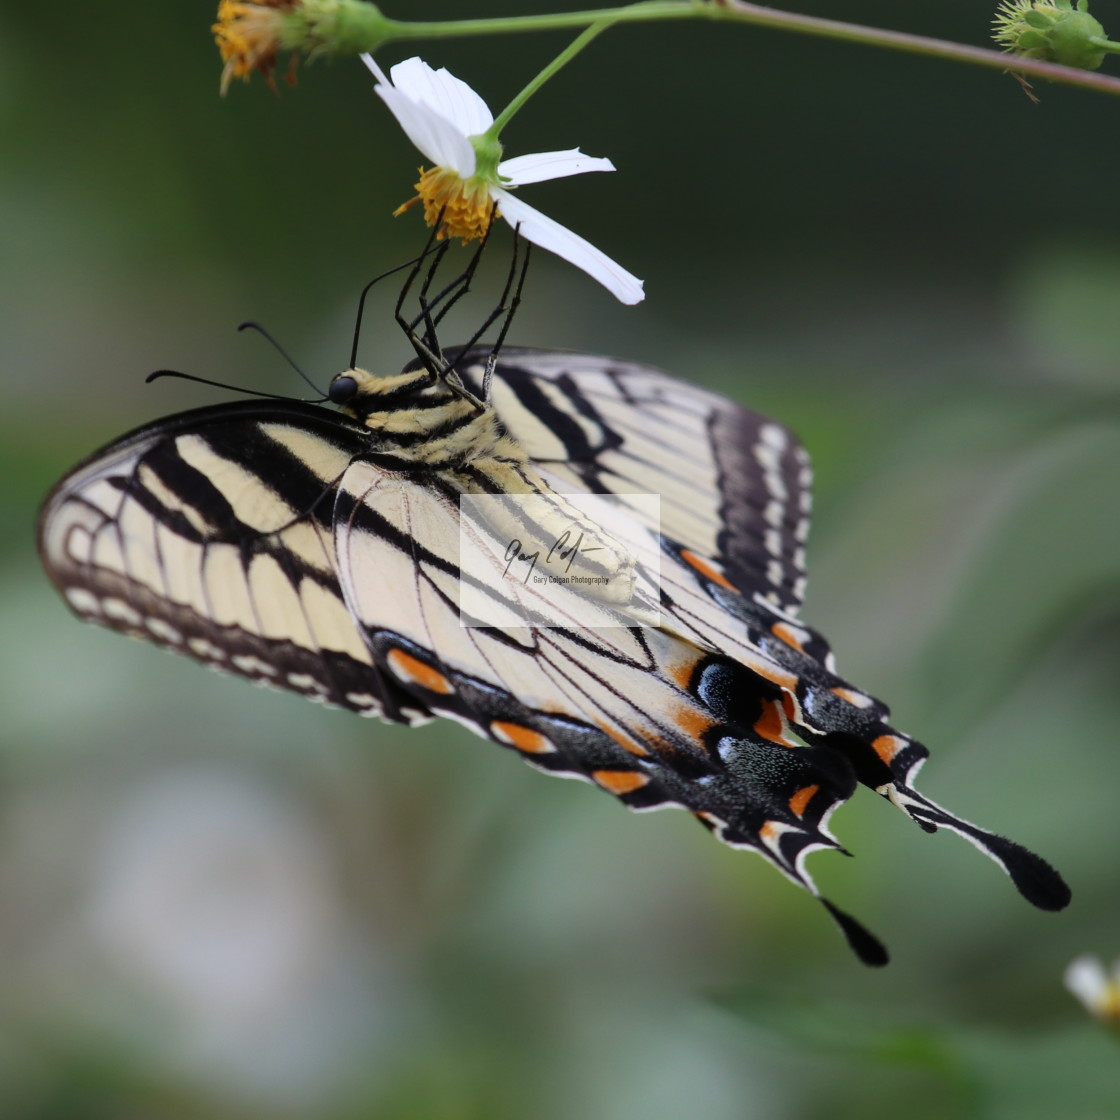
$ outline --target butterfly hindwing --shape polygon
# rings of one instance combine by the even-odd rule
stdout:
[[[344,593],[353,615],[362,621],[379,666],[427,710],[453,718],[548,772],[590,780],[636,810],[675,806],[687,809],[728,844],[756,850],[796,883],[818,893],[804,867],[804,857],[817,848],[838,846],[824,825],[829,815],[854,790],[855,776],[843,756],[804,745],[791,736],[780,687],[670,630],[652,627],[465,626],[458,610],[458,576],[501,583],[501,572],[457,571],[456,546],[460,523],[455,495],[433,478],[393,479],[373,463],[357,462],[339,484],[336,549]],[[874,964],[886,960],[879,943],[848,916],[826,904],[862,957]],[[387,558],[381,541],[413,540],[413,555]],[[523,610],[532,611],[532,588],[521,588]]]
[[[502,418],[554,472],[612,493],[645,487],[660,494],[664,551],[674,562],[662,564],[663,614],[676,633],[710,649],[724,652],[782,690],[796,735],[844,758],[862,783],[882,794],[928,832],[944,826],[962,835],[1000,865],[1030,902],[1054,910],[1068,903],[1069,889],[1050,865],[1017,844],[959,818],[916,791],[913,781],[929,750],[891,725],[888,706],[837,675],[828,642],[796,617],[804,592],[804,543],[807,538],[811,475],[808,457],[788,429],[726,399],[643,366],[585,355],[515,349],[505,353],[494,374],[495,400],[503,393],[508,402]],[[480,366],[466,354],[461,363],[476,380]]]
[[[807,456],[790,430],[726,398],[644,366],[592,355],[507,347],[493,371],[492,394],[497,413],[534,461],[590,492],[615,494],[648,493],[660,495],[661,531],[699,558],[713,558],[731,583],[749,594],[757,593],[792,614],[801,604],[805,587],[804,546],[808,531],[811,473]],[[465,381],[481,392],[485,353],[474,351],[459,359]]]

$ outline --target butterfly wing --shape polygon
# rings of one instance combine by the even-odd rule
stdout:
[[[506,349],[493,374],[493,404],[530,455],[565,483],[608,493],[643,491],[661,494],[661,530],[667,559],[661,565],[663,610],[678,634],[725,654],[782,690],[784,709],[799,737],[843,755],[861,781],[896,805],[928,832],[942,826],[958,832],[998,863],[1032,904],[1058,910],[1069,901],[1069,890],[1051,866],[1018,844],[963,820],[919,793],[912,782],[929,753],[925,746],[891,726],[889,707],[837,675],[828,642],[796,617],[804,595],[811,473],[807,456],[790,430],[724,398],[642,365],[575,353]],[[460,359],[468,382],[480,386],[484,356],[470,352]],[[724,714],[750,724],[757,698],[749,696]],[[764,706],[755,728],[776,725]]]
[[[145,426],[98,452],[66,477],[48,497],[39,520],[40,552],[48,573],[77,615],[253,679],[361,712],[414,722],[430,714],[443,714],[512,749],[545,771],[586,778],[637,808],[683,805],[731,843],[756,848],[791,878],[813,889],[802,865],[809,850],[837,846],[823,827],[828,813],[851,792],[851,773],[820,751],[830,770],[822,779],[808,751],[793,754],[743,728],[715,721],[702,694],[716,671],[709,652],[663,632],[635,627],[463,627],[456,606],[462,576],[496,586],[499,573],[463,573],[457,555],[461,523],[457,493],[441,485],[439,475],[402,475],[359,459],[367,445],[364,430],[331,413],[294,404],[248,403],[196,410]],[[745,676],[740,686],[758,690],[766,682]]]
[[[547,465],[554,475],[592,493],[660,495],[661,531],[691,555],[715,561],[728,581],[748,595],[757,594],[789,613],[797,613],[805,591],[804,545],[808,532],[811,473],[808,457],[790,430],[719,395],[682,382],[648,366],[577,353],[506,348],[495,368],[491,387],[493,406],[533,461]],[[472,350],[461,359],[464,380],[481,392],[486,353]]]
[[[381,676],[348,610],[338,582],[331,525],[335,484],[362,446],[362,429],[331,412],[292,402],[240,402],[186,412],[142,427],[94,454],[56,485],[40,511],[39,553],[48,574],[77,616],[153,642],[224,670],[364,714],[415,723],[428,714]]]
[[[414,722],[432,713],[446,715],[511,748],[542,769],[592,780],[635,808],[683,805],[732,843],[756,848],[793,879],[813,889],[801,865],[809,850],[837,845],[822,827],[826,816],[851,790],[851,775],[841,766],[822,782],[807,751],[795,756],[733,724],[717,725],[697,689],[709,653],[664,633],[636,628],[466,628],[457,613],[459,511],[456,493],[439,487],[438,477],[403,476],[358,459],[367,446],[364,431],[331,413],[298,405],[248,403],[196,410],[145,426],[98,452],[61,481],[44,504],[39,529],[41,555],[48,573],[77,615],[253,679],[368,714]]]
[[[45,568],[77,614],[236,673],[360,712],[414,724],[436,713],[459,720],[546,771],[589,779],[636,809],[682,805],[729,843],[757,850],[791,879],[817,893],[803,866],[810,850],[836,846],[826,819],[860,779],[891,798],[925,827],[955,827],[1004,864],[1024,892],[1040,905],[1064,905],[1064,884],[1042,860],[933,806],[909,785],[925,749],[889,728],[887,708],[834,676],[827,644],[793,617],[803,590],[801,547],[807,522],[808,466],[793,436],[755,414],[643,367],[578,355],[513,351],[493,382],[500,416],[562,491],[661,493],[662,627],[523,624],[535,606],[530,593],[509,625],[463,627],[456,605],[463,578],[493,588],[500,573],[468,571],[458,561],[459,495],[439,473],[389,471],[364,458],[369,432],[332,412],[295,403],[239,403],[185,413],[142,428],[97,453],[54,488],[41,513],[38,539]],[[862,959],[885,962],[883,947],[854,921],[825,902]],[[468,359],[464,379],[481,388],[481,368]]]
[[[586,779],[614,794],[633,809],[684,807],[730,844],[758,851],[788,877],[817,895],[803,862],[811,850],[839,847],[825,827],[826,818],[855,788],[853,769],[838,752],[799,744],[789,735],[780,686],[732,660],[666,629],[633,626],[521,625],[518,620],[541,614],[533,587],[505,579],[498,549],[490,569],[460,567],[458,493],[436,475],[401,478],[367,462],[355,462],[339,483],[335,522],[335,547],[343,591],[380,669],[427,710],[456,719],[477,733],[516,751],[528,762],[551,773]],[[458,607],[461,581],[470,579],[516,602],[508,626],[464,626]],[[884,964],[887,955],[877,940],[853,920],[822,899],[864,961]]]
[[[728,655],[780,685],[790,720],[797,734],[810,744],[837,752],[849,762],[858,781],[879,793],[929,833],[942,826],[963,836],[1001,867],[1028,901],[1046,910],[1060,910],[1070,901],[1070,890],[1052,866],[1023,846],[961,818],[927,798],[915,788],[914,781],[929,752],[924,745],[892,726],[888,706],[836,674],[827,644],[817,632],[756,596],[750,597],[724,585],[718,573],[704,573],[696,564],[680,564],[670,570],[679,577],[673,590],[675,615],[689,619],[705,641],[719,642]]]

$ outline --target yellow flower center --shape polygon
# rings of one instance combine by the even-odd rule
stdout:
[[[260,71],[272,87],[272,71],[280,45],[280,36],[285,14],[299,5],[303,0],[263,0],[259,3],[245,3],[238,0],[221,0],[217,13],[217,21],[211,28],[225,66],[221,77],[221,94],[225,94],[232,79],[239,78],[247,80],[254,71]]]
[[[1097,1016],[1106,1023],[1114,1027],[1120,1027],[1120,981],[1112,979],[1101,994],[1096,1009]]]
[[[455,170],[439,167],[420,169],[420,180],[414,185],[418,194],[394,211],[394,216],[401,214],[419,202],[423,204],[425,220],[430,227],[439,224],[436,239],[460,238],[463,244],[483,237],[498,212],[485,181],[475,179],[465,180]]]

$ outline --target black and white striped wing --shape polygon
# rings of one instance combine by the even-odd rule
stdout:
[[[365,714],[410,723],[447,715],[547,771],[587,778],[635,809],[683,806],[730,844],[755,849],[783,873],[816,894],[803,865],[809,851],[837,846],[825,823],[859,780],[888,797],[923,826],[956,829],[1004,866],[1028,899],[1050,909],[1064,905],[1069,893],[1053,869],[1025,849],[955,817],[915,791],[911,783],[926,749],[889,726],[887,707],[835,676],[826,642],[794,617],[804,588],[802,547],[808,514],[808,470],[804,453],[787,430],[739,406],[646,368],[585,355],[513,350],[498,364],[493,385],[497,413],[559,492],[619,494],[636,541],[647,535],[660,559],[660,625],[590,625],[574,618],[540,624],[536,589],[504,582],[501,562],[463,563],[458,482],[436,470],[389,470],[370,454],[370,430],[338,413],[293,402],[245,402],[191,411],[142,427],[95,454],[57,484],[39,516],[39,552],[50,577],[78,615],[253,679]],[[467,581],[514,607],[509,625],[464,626],[458,606]],[[862,959],[884,962],[883,947],[857,923],[825,902]],[[661,495],[660,525],[625,500],[632,493]],[[463,377],[479,389],[483,369],[468,354]]]
[[[48,573],[78,615],[247,677],[366,714],[414,723],[432,714],[453,718],[547,772],[585,778],[634,808],[684,807],[730,844],[755,849],[795,882],[817,893],[803,865],[811,850],[837,846],[824,821],[854,787],[850,767],[827,750],[787,749],[780,687],[724,657],[665,630],[635,626],[463,626],[458,607],[462,579],[501,589],[501,571],[464,570],[459,563],[460,495],[437,472],[392,472],[360,457],[369,444],[365,431],[330,412],[300,405],[244,403],[194,411],[147,426],[105,448],[63,480],[46,501],[40,520],[40,549]],[[883,948],[853,920],[826,903],[864,960],[882,962]],[[519,618],[533,615],[535,591],[513,582]]]
[[[751,691],[738,682],[731,702],[725,689],[703,696],[711,709],[748,728],[757,739],[789,746],[796,737],[835,753],[862,783],[884,796],[929,832],[944,826],[964,836],[1005,870],[1023,895],[1040,907],[1057,910],[1068,901],[1069,891],[1051,866],[1021,846],[959,818],[915,790],[914,779],[929,753],[925,746],[891,726],[888,706],[838,676],[826,639],[796,618],[804,594],[811,474],[807,455],[788,429],[730,401],[645,366],[576,353],[515,349],[504,351],[492,378],[494,407],[531,456],[563,485],[619,494],[641,491],[661,494],[661,533],[665,557],[660,568],[663,618],[678,638],[722,655],[779,691],[780,703],[759,703]],[[469,354],[462,363],[468,380],[478,386],[484,366]]]
[[[383,679],[347,607],[338,580],[333,538],[335,484],[363,445],[363,430],[331,412],[294,403],[240,402],[186,412],[142,427],[97,453],[59,482],[44,504],[39,523],[39,550],[47,573],[78,617],[154,642],[218,668],[365,714],[414,723],[428,714]]]
[[[596,493],[661,495],[661,532],[698,559],[713,560],[732,586],[749,595],[757,595],[792,615],[802,604],[806,582],[804,548],[809,526],[811,471],[807,454],[789,429],[727,399],[643,365],[577,353],[507,347],[496,366],[491,391],[495,410],[532,459],[575,486]],[[462,361],[464,379],[480,392],[485,353],[473,352]]]
[[[751,655],[761,673],[668,628],[627,625],[464,625],[458,606],[462,582],[471,579],[516,606],[511,619],[554,613],[555,595],[506,578],[499,548],[488,571],[483,563],[459,566],[460,495],[434,475],[412,481],[388,474],[371,462],[355,461],[339,484],[335,524],[336,553],[344,595],[380,668],[425,709],[455,719],[547,772],[591,781],[638,811],[673,806],[687,809],[728,844],[757,851],[790,879],[820,897],[803,864],[809,852],[838,846],[826,827],[827,818],[853,791],[856,779],[847,760],[832,750],[805,746],[791,732],[782,686],[790,675],[764,656]],[[852,918],[821,899],[863,960],[878,965],[887,959],[881,944]]]

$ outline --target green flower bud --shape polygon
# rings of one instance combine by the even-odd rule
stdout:
[[[1086,70],[1098,70],[1111,46],[1102,25],[1088,13],[1088,0],[1078,0],[1075,9],[1072,0],[1004,0],[994,20],[993,38],[1008,51],[1025,57],[1054,62]]]

